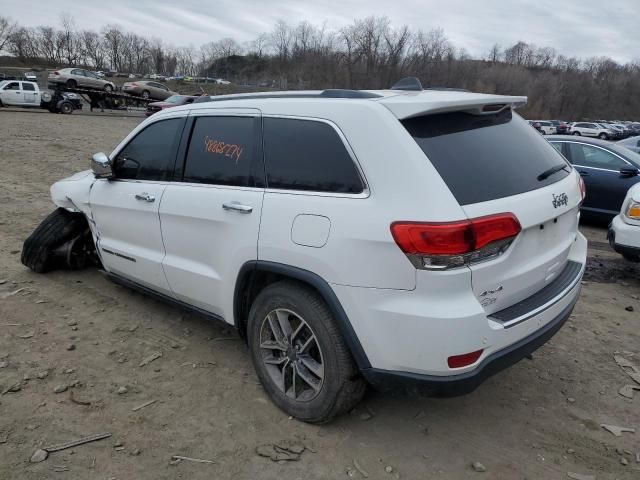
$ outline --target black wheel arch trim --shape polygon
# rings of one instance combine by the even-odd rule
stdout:
[[[326,280],[312,272],[301,268],[275,262],[258,260],[246,262],[242,267],[238,274],[234,291],[234,325],[238,331],[244,334],[244,319],[242,319],[242,293],[253,275],[250,274],[257,271],[277,274],[306,283],[315,288],[326,303],[334,317],[349,349],[360,370],[372,368],[369,360],[348,317],[335,293]]]

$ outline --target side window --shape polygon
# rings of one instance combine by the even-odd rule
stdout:
[[[71,71],[70,74],[73,75],[83,76],[83,73],[81,69],[75,69]]]
[[[337,132],[327,123],[316,121],[279,118],[264,118],[263,130],[264,134],[264,152],[267,175],[267,184],[269,188],[343,193],[359,193],[363,191],[363,183],[353,160]]]
[[[25,91],[35,91],[35,88],[33,84],[25,82],[23,82],[22,85],[22,89]]]
[[[560,153],[563,154],[563,144],[558,142],[550,142],[553,147]]]
[[[5,90],[20,90],[20,86],[18,82],[11,82],[13,83],[9,83],[5,88]]]
[[[114,171],[116,178],[125,179],[148,180],[162,181],[171,179],[175,162],[177,145],[181,135],[184,119],[168,119],[151,124],[135,136],[120,152],[114,162]]]
[[[588,145],[576,143],[570,143],[569,145],[571,158],[573,164],[581,166],[598,168],[616,171],[620,171],[620,168],[627,165],[623,160],[608,151]]]
[[[184,182],[239,186],[252,186],[252,169],[256,153],[255,129],[256,119],[251,117],[211,116],[213,117],[198,117],[195,122],[187,153],[183,179]]]

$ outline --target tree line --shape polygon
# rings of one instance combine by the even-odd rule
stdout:
[[[25,27],[0,16],[0,51],[6,51],[26,65],[41,64],[48,66],[83,66],[98,70],[110,69],[126,73],[203,76],[221,76],[238,84],[292,89],[355,88],[386,88],[402,77],[416,75],[425,86],[460,88],[487,93],[527,95],[530,103],[522,111],[530,118],[592,119],[596,118],[640,120],[640,59],[622,65],[607,57],[578,58],[565,56],[555,49],[521,41],[509,46],[494,45],[482,58],[472,58],[465,49],[452,44],[442,29],[412,30],[405,26],[394,26],[387,17],[366,17],[338,30],[304,21],[295,26],[279,20],[270,31],[260,34],[252,41],[241,44],[232,38],[225,38],[196,47],[174,47],[156,38],[148,38],[124,30],[114,24],[105,25],[100,32],[78,28],[73,18],[63,15],[59,26]]]

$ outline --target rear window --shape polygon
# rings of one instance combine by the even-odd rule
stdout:
[[[403,120],[402,123],[427,156],[460,204],[465,205],[497,199],[537,189],[556,182],[568,175],[568,169],[558,171],[539,181],[539,175],[557,165],[566,164],[566,160],[521,117],[508,109],[493,115],[476,115],[460,112],[437,114]]]

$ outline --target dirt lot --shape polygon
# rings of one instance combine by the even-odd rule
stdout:
[[[414,398],[369,393],[358,409],[326,426],[310,426],[289,418],[271,404],[256,379],[243,343],[223,324],[214,324],[109,282],[96,270],[38,275],[26,270],[19,262],[22,241],[52,208],[47,190],[52,182],[88,166],[90,153],[110,150],[140,119],[81,114],[67,116],[2,109],[0,119],[0,393],[13,389],[0,397],[0,479],[257,479],[312,479],[343,478],[402,479],[563,479],[571,472],[596,475],[598,479],[640,479],[640,391],[633,400],[622,397],[617,390],[633,381],[615,364],[612,353],[619,351],[640,366],[640,270],[608,250],[604,228],[582,227],[591,240],[589,266],[581,298],[571,319],[552,341],[526,360],[491,379],[471,395],[450,399]],[[276,463],[255,453],[258,446],[292,440],[306,446],[298,461]],[[53,453],[42,463],[28,462],[35,449],[103,432],[112,432],[111,438]],[[599,427],[601,423],[635,427],[638,431],[617,437]],[[212,460],[216,463],[170,462],[173,455]],[[144,367],[138,364],[156,351],[163,355]],[[471,462],[482,462],[487,473],[473,471]],[[152,404],[133,412],[133,408],[154,400]]]

